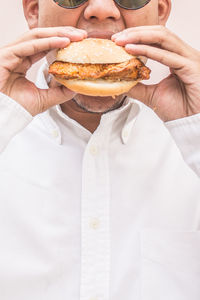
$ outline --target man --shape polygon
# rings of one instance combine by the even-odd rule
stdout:
[[[14,42],[0,49],[0,125],[1,131],[0,184],[0,300],[65,300],[113,300],[131,299],[154,300],[200,300],[200,223],[199,178],[185,163],[169,132],[170,131],[189,165],[199,174],[198,156],[200,116],[200,53],[188,45],[164,27],[170,12],[171,0],[130,1],[118,0],[59,1],[47,0],[23,0],[24,11],[30,30]],[[157,85],[149,86],[139,84],[131,90],[129,94],[114,98],[89,97],[77,94],[56,83],[48,73],[48,63],[40,70],[36,85],[25,78],[25,74],[32,64],[48,54],[50,50],[67,46],[72,41],[82,40],[87,37],[108,38],[121,45],[130,53],[145,56],[169,67],[172,74]]]

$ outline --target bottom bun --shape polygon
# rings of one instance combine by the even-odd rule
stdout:
[[[67,80],[62,78],[58,76],[54,76],[57,81],[71,90],[80,94],[92,96],[100,96],[104,97],[109,96],[114,96],[126,93],[140,81],[141,80],[131,81],[111,81],[100,79],[92,81],[86,80]]]

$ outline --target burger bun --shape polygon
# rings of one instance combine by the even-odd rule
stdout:
[[[77,93],[85,95],[94,96],[100,96],[104,97],[109,96],[116,96],[121,94],[126,93],[138,83],[138,81],[111,81],[100,79],[91,81],[87,80],[67,80],[58,76],[55,76],[55,79],[60,83],[69,89]]]
[[[58,50],[56,60],[69,63],[86,64],[108,64],[120,63],[128,61],[137,57],[127,53],[123,47],[117,45],[113,42],[111,40],[105,39],[88,38],[78,42],[74,42],[70,43],[68,47]],[[103,79],[91,80],[65,79],[64,76],[55,75],[55,79],[60,83],[65,86],[71,90],[84,95],[97,96],[103,96],[101,97],[119,95],[127,92],[141,80],[121,81],[114,81]],[[140,59],[143,61],[146,59]]]

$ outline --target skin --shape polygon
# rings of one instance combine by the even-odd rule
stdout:
[[[147,86],[143,84],[139,84],[130,91],[129,95],[143,102],[153,109],[164,122],[192,115],[200,112],[200,52],[192,48],[165,27],[171,8],[171,0],[153,0],[143,8],[135,11],[123,9],[117,6],[113,0],[90,0],[78,8],[72,10],[59,7],[51,0],[23,0],[24,11],[30,30],[14,42],[0,49],[0,91],[8,95],[25,107],[33,116],[44,111],[53,105],[60,104],[63,111],[93,133],[99,123],[102,113],[114,109],[122,104],[124,95],[115,98],[109,97],[102,98],[85,96],[74,93],[52,81],[48,90],[40,90],[25,78],[25,74],[32,64],[46,55],[50,50],[65,47],[72,41],[80,40],[86,37],[93,37],[110,38],[119,45],[125,46],[126,51],[135,55],[143,55],[170,67],[171,75],[156,85]]]

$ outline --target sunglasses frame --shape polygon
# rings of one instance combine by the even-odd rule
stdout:
[[[63,8],[68,9],[74,9],[79,7],[84,4],[84,3],[88,1],[89,0],[83,0],[81,4],[71,7],[69,7],[59,4],[58,0],[53,0],[56,4]],[[137,10],[142,8],[148,4],[151,0],[147,0],[147,2],[143,5],[137,8],[129,8],[125,7],[117,2],[117,0],[114,0],[115,3],[120,7],[127,10]]]

